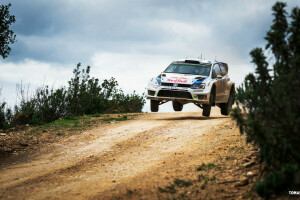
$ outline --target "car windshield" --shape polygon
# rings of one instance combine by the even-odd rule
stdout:
[[[167,73],[174,73],[187,74],[200,75],[205,76],[209,76],[211,65],[192,64],[191,64],[189,63],[171,63],[164,72]]]

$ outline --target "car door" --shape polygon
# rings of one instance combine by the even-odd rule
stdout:
[[[214,77],[212,78],[216,79],[216,84],[215,82],[216,88],[216,102],[221,101],[222,101],[224,94],[224,86],[222,86],[222,78],[218,78],[217,76],[219,75],[222,76],[221,73],[220,64],[216,63],[215,63],[213,67],[213,71]]]
[[[225,65],[225,64],[222,63],[220,66],[222,78],[221,84],[222,92],[222,96],[221,94],[222,98],[221,101],[225,102],[223,103],[227,102],[228,98],[227,100],[230,91],[229,90],[227,86],[228,86],[228,82],[230,81],[230,77],[229,79],[227,68],[228,69]]]

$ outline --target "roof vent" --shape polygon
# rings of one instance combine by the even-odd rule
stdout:
[[[200,62],[199,61],[191,60],[185,60],[185,63],[196,64],[200,64]]]

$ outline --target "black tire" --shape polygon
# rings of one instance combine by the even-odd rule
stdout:
[[[211,109],[211,105],[204,104],[203,106],[203,110],[202,115],[208,117],[210,116]]]
[[[174,101],[172,102],[174,111],[182,111],[183,107],[183,105],[177,101]]]
[[[159,101],[151,100],[150,102],[151,112],[158,112],[159,108]]]
[[[209,104],[203,104],[203,110],[202,115],[208,117],[210,116],[211,108],[212,105],[214,105],[215,97],[215,90],[212,90],[211,95],[210,93]]]
[[[227,103],[221,103],[220,106],[221,110],[221,114],[224,115],[228,116],[229,115],[232,108],[232,106],[234,102],[234,95],[233,91],[231,91],[229,96],[228,101]]]

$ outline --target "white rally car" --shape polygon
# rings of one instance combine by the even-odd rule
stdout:
[[[231,81],[228,75],[228,64],[221,62],[212,62],[200,59],[184,59],[182,60],[174,61],[158,76],[151,79],[148,84],[147,89],[147,99],[151,100],[150,104],[152,112],[157,112],[160,105],[172,100],[174,111],[181,111],[184,104],[193,103],[203,109],[202,116],[210,116],[211,106],[218,106],[221,110],[221,114],[228,115],[234,102],[235,88],[235,83]]]

